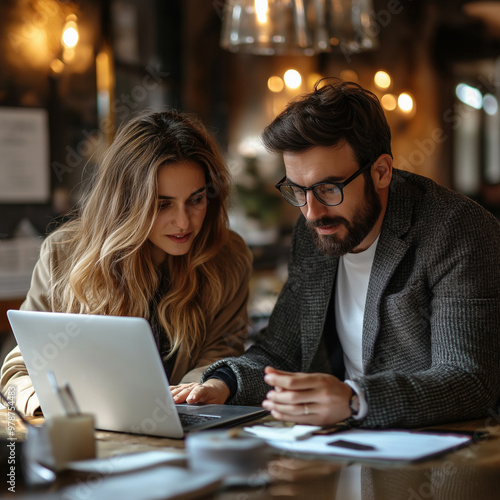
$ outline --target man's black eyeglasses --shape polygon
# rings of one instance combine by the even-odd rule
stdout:
[[[321,182],[309,187],[300,186],[286,181],[286,176],[274,186],[281,192],[284,199],[293,206],[301,207],[307,204],[307,191],[312,191],[316,199],[321,203],[327,206],[335,206],[343,203],[343,190],[347,185],[353,181],[362,173],[372,167],[373,161],[358,170],[344,182],[338,183]]]

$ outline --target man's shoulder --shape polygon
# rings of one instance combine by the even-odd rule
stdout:
[[[390,187],[389,203],[383,226],[386,232],[394,235],[418,246],[426,251],[437,246],[448,251],[460,248],[491,249],[500,247],[500,224],[490,212],[468,197],[443,186],[428,178],[416,174],[396,172]]]
[[[463,214],[467,214],[467,218],[494,221],[494,217],[483,207],[465,195],[442,185],[427,177],[405,171],[395,170],[391,187],[391,209],[397,210],[403,205],[412,207],[413,215],[423,217],[429,220],[437,219],[441,220]]]
[[[444,186],[429,178],[415,173],[395,169],[393,173],[393,178],[391,184],[391,193],[395,196],[409,196],[413,199],[418,200],[426,199],[427,202],[434,202],[438,204],[443,202],[447,203],[451,200],[462,202],[469,199],[465,196]]]

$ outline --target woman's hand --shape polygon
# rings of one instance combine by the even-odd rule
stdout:
[[[182,384],[175,386],[169,386],[175,403],[182,403],[186,402],[192,404],[196,403],[201,404],[224,404],[230,395],[229,389],[225,383],[218,379],[213,378],[208,380],[203,384],[197,383]]]
[[[277,370],[271,367],[266,367],[264,381],[275,388],[268,392],[262,406],[270,412],[275,419],[304,424],[320,425],[322,426],[331,425],[351,417],[351,411],[349,407],[349,403],[352,392],[350,387],[332,375],[321,373],[293,373]]]

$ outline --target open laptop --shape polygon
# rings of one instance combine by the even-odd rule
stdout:
[[[227,405],[175,405],[169,389],[169,385],[149,323],[143,318],[9,310],[8,317],[45,417],[60,415],[63,411],[61,403],[50,382],[48,374],[51,370],[60,385],[68,381],[81,412],[94,414],[97,429],[161,436],[181,439],[185,433],[217,427],[228,427],[266,415],[267,411],[259,407]]]

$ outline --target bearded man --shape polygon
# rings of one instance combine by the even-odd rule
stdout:
[[[283,155],[286,175],[276,186],[288,203],[300,208],[302,213],[295,228],[288,277],[268,324],[252,347],[240,357],[218,361],[205,372],[202,385],[195,385],[176,394],[176,402],[201,403],[260,404],[279,420],[327,426],[346,420],[363,427],[377,428],[422,426],[441,422],[480,418],[498,408],[500,391],[500,226],[497,220],[475,202],[426,178],[393,168],[390,129],[377,97],[355,83],[323,80],[311,93],[291,102],[262,133],[267,150]]]

